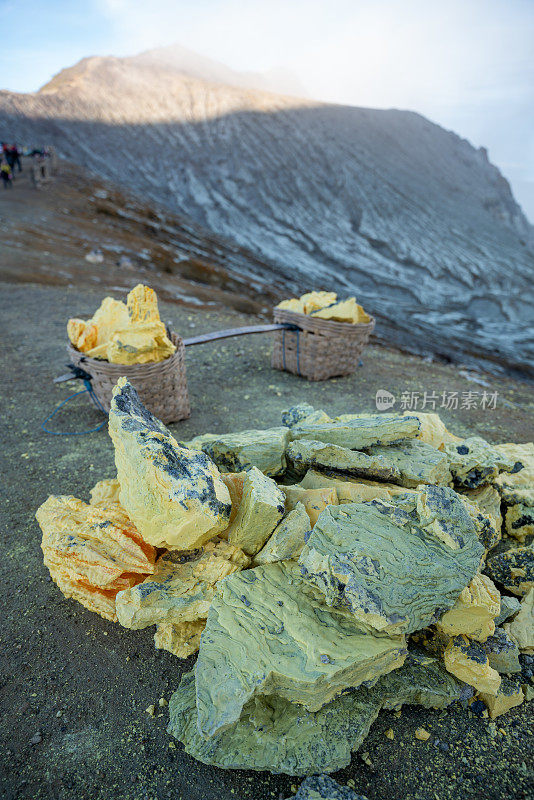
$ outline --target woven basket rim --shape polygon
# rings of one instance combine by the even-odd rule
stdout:
[[[353,323],[341,322],[330,320],[325,320],[300,313],[274,307],[274,313],[275,321],[291,323],[304,330],[323,333],[327,335],[342,334],[350,336],[358,336],[366,332],[371,333],[375,326],[375,318],[369,314],[371,320],[367,323]]]
[[[69,340],[67,343],[67,352],[75,359],[87,364],[88,368],[97,372],[111,374],[116,373],[120,375],[128,373],[140,373],[153,370],[170,364],[175,357],[180,357],[180,345],[183,341],[181,336],[171,331],[171,339],[177,349],[173,354],[160,361],[149,362],[142,364],[138,364],[124,365],[111,363],[104,359],[97,359],[86,356],[83,352],[77,350]]]

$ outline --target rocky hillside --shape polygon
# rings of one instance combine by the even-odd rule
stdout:
[[[89,58],[62,72],[36,94],[0,93],[0,129],[3,137],[54,144],[62,155],[132,189],[256,255],[264,280],[282,280],[289,292],[311,288],[332,288],[343,294],[351,292],[378,318],[377,334],[413,351],[431,352],[468,363],[488,361],[498,366],[534,371],[534,300],[532,294],[534,234],[501,173],[488,161],[487,153],[414,113],[395,110],[376,110],[321,104],[220,82],[216,73],[197,78],[192,67],[154,52],[131,58]]]

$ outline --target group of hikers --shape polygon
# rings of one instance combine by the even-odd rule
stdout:
[[[21,152],[16,144],[8,144],[4,142],[1,144],[0,167],[0,175],[3,181],[4,189],[11,188],[13,183],[15,172],[15,167],[18,166],[18,171],[22,173]]]
[[[54,164],[55,158],[53,148],[27,147],[20,147],[15,144],[10,144],[2,142],[0,146],[0,177],[3,183],[4,189],[12,188],[18,166],[18,173],[22,172],[22,157],[29,157],[32,161],[30,175],[35,186],[39,186],[41,182],[47,180],[50,175],[54,170]]]

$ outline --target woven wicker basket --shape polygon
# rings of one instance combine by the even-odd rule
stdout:
[[[120,377],[125,376],[136,389],[142,402],[150,411],[164,423],[174,422],[188,418],[190,413],[185,364],[185,348],[182,338],[172,332],[171,337],[177,349],[173,355],[163,361],[145,364],[127,365],[112,364],[103,360],[89,358],[74,348],[71,344],[67,344],[67,351],[73,364],[86,371],[92,378],[91,384],[96,395],[103,407],[109,412],[113,388]]]
[[[297,327],[297,330],[280,330],[275,333],[272,357],[272,367],[299,375],[310,380],[323,380],[333,377],[351,374],[357,368],[361,354],[375,326],[375,320],[371,317],[370,322],[354,324],[325,320],[303,314],[275,308],[273,320],[277,323],[288,323]]]

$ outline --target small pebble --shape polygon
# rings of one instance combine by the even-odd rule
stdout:
[[[158,701],[159,706],[161,707],[165,707],[167,704],[167,703],[166,699],[162,697]]]
[[[430,733],[425,729],[421,727],[420,727],[415,730],[415,738],[416,738],[421,741],[427,741],[430,737]]]
[[[154,717],[155,715],[155,706],[153,703],[146,708],[146,712],[149,716]]]
[[[385,735],[388,739],[393,740],[394,738],[394,732],[392,728],[389,729],[385,731]]]
[[[37,731],[33,736],[30,741],[30,745],[35,745],[41,743],[42,741],[42,735],[40,731]]]

